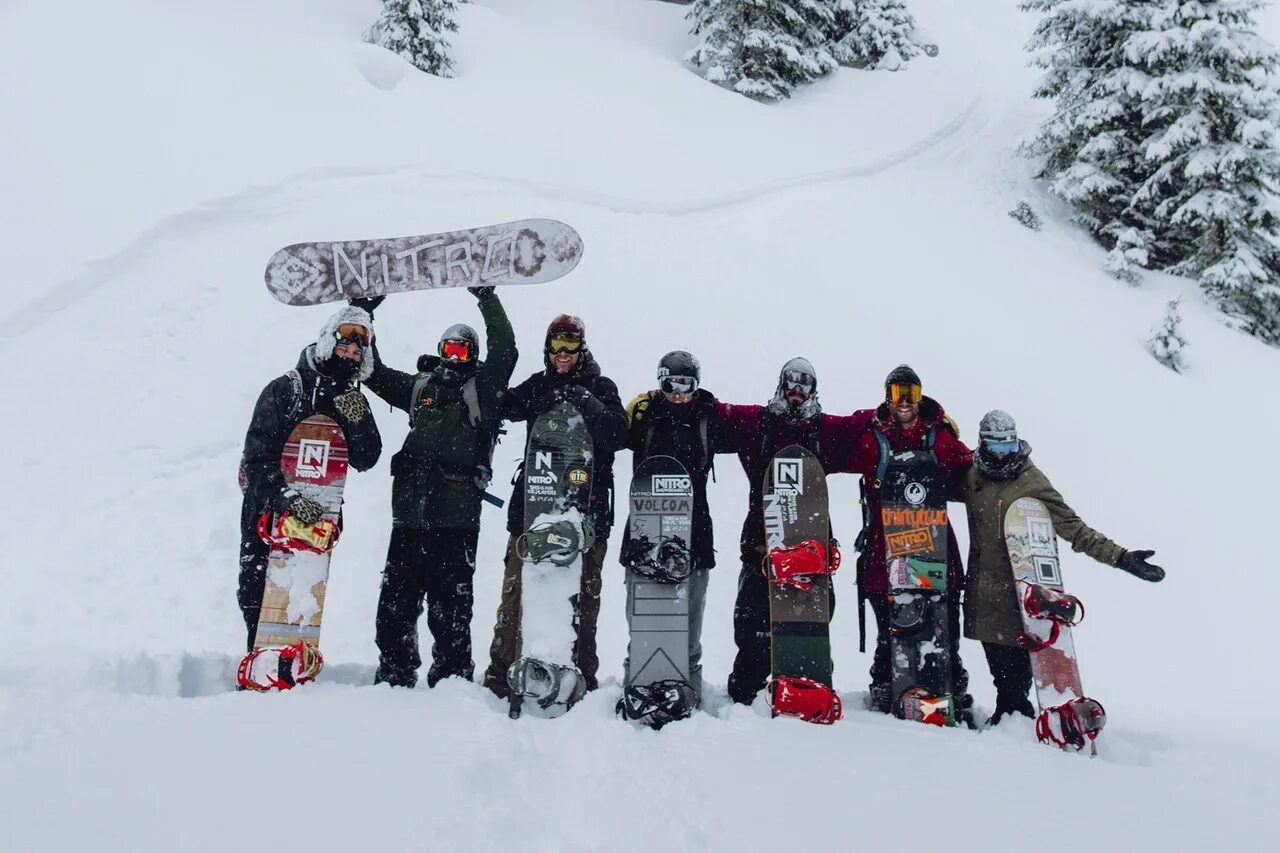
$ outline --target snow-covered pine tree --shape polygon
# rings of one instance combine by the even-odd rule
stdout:
[[[698,45],[686,54],[686,60],[703,71],[706,80],[729,87],[742,94],[762,100],[778,100],[789,97],[796,86],[810,82],[834,70],[838,66],[827,45],[834,19],[834,0],[696,0],[686,17],[694,22],[692,34],[702,37]]]
[[[897,70],[908,60],[920,54],[922,49],[911,39],[916,22],[901,0],[835,0],[832,54],[840,64],[860,68]]]
[[[1280,186],[1280,152],[1277,139],[1280,105],[1275,76],[1280,58],[1274,46],[1256,34],[1255,13],[1265,4],[1260,0],[1165,0],[1149,31],[1129,40],[1129,58],[1151,76],[1142,90],[1147,177],[1136,191],[1132,207],[1145,218],[1155,219],[1171,250],[1169,272],[1197,277],[1203,290],[1229,316],[1231,324],[1272,344],[1280,344],[1280,212],[1275,193]]]
[[[1157,361],[1175,371],[1180,373],[1187,367],[1183,351],[1188,345],[1180,330],[1181,319],[1179,310],[1180,298],[1175,298],[1167,303],[1166,313],[1161,326],[1153,330],[1152,336],[1147,341],[1147,349]]]
[[[1127,45],[1135,33],[1147,32],[1159,0],[1094,0],[1085,4],[1074,0],[1022,0],[1021,9],[1044,13],[1027,48],[1033,52],[1033,64],[1046,70],[1034,94],[1057,102],[1054,115],[1021,148],[1027,155],[1044,158],[1039,176],[1048,180],[1051,191],[1074,206],[1077,220],[1111,251],[1107,266],[1120,278],[1131,281],[1157,248],[1156,224],[1129,207],[1147,172],[1143,151],[1144,137],[1140,91],[1146,77],[1128,58]]]
[[[422,71],[442,77],[452,77],[452,61],[448,54],[450,44],[445,39],[445,32],[457,32],[455,20],[456,0],[385,0],[382,14],[366,33],[363,40],[397,53]]]

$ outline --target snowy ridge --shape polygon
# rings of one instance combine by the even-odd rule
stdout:
[[[217,12],[148,0],[68,14],[42,3],[0,9],[1,94],[0,247],[10,264],[0,357],[6,358],[12,486],[0,496],[0,846],[20,850],[222,850],[246,844],[325,850],[783,850],[802,840],[855,848],[936,849],[912,811],[927,801],[950,850],[1266,849],[1280,742],[1265,713],[1280,697],[1270,673],[1271,605],[1280,589],[1264,542],[1275,512],[1261,493],[1280,473],[1264,432],[1280,413],[1277,353],[1222,326],[1188,281],[1155,275],[1129,289],[1102,273],[1103,255],[1034,184],[1013,146],[1045,117],[1021,48],[1035,21],[1004,0],[912,4],[941,51],[896,74],[842,71],[769,108],[706,84],[678,61],[690,44],[681,6],[632,0],[483,0],[460,7],[455,80],[433,80],[356,39],[378,13],[374,0],[223,4]],[[1067,585],[1089,608],[1075,636],[1086,691],[1105,703],[1110,720],[1096,761],[1036,746],[1028,722],[979,733],[925,729],[860,711],[870,657],[858,654],[852,562],[837,577],[832,652],[847,719],[819,728],[726,703],[737,548],[747,483],[734,459],[720,459],[710,493],[719,549],[704,631],[708,710],[654,734],[615,719],[626,640],[618,519],[606,568],[599,637],[602,687],[559,721],[508,721],[504,705],[473,684],[404,691],[372,686],[374,609],[390,525],[389,457],[405,436],[404,415],[373,403],[387,450],[377,468],[347,480],[345,533],[333,557],[322,640],[327,665],[318,684],[274,697],[229,691],[244,632],[234,599],[239,502],[235,474],[245,423],[262,385],[292,367],[330,310],[280,307],[261,283],[270,253],[297,240],[435,231],[529,216],[555,217],[579,229],[587,246],[581,267],[561,282],[502,291],[523,351],[515,381],[541,367],[537,344],[549,317],[566,310],[585,318],[592,350],[626,399],[653,385],[657,358],[671,348],[694,351],[708,388],[729,402],[765,402],[783,361],[801,353],[815,363],[827,412],[874,405],[885,372],[907,360],[973,441],[978,417],[995,406],[1013,412],[1040,465],[1086,521],[1128,548],[1155,548],[1169,580],[1152,587],[1061,548]],[[452,322],[480,323],[472,297],[454,292],[406,295],[379,308],[375,323],[387,363],[406,370]],[[506,539],[501,512],[486,508],[478,553],[473,644],[478,668],[486,663]],[[1170,298],[1182,294],[1189,372],[1177,377],[1142,348]],[[858,530],[856,482],[836,476],[829,483],[837,536],[850,543]],[[1060,798],[1051,828],[1008,833],[1010,809],[1030,809],[1038,789]],[[962,645],[979,706],[994,702],[980,647]],[[524,444],[519,426],[497,447],[494,483],[506,483]],[[1026,199],[1046,223],[1034,234],[1005,214]],[[661,805],[661,818],[637,829],[637,799]],[[31,33],[59,32],[59,60]],[[256,771],[289,783],[264,789],[248,782]],[[467,121],[478,103],[506,109]],[[614,469],[624,490],[629,456]]]

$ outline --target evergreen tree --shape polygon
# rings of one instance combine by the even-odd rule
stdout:
[[[1280,208],[1275,194],[1280,186],[1280,151],[1277,146],[1280,99],[1274,86],[1280,58],[1275,48],[1254,32],[1254,17],[1263,0],[1168,0],[1149,31],[1131,41],[1130,54],[1151,77],[1143,91],[1143,115],[1149,137],[1145,150],[1147,173],[1132,206],[1161,224],[1176,251],[1169,272],[1197,277],[1206,294],[1231,318],[1231,324],[1273,344],[1280,344]]]
[[[908,60],[918,55],[922,50],[911,38],[915,25],[914,18],[900,0],[836,0],[835,8],[832,53],[839,63],[853,67],[897,70]]]
[[[452,61],[448,54],[450,44],[445,39],[445,33],[458,31],[454,20],[456,0],[385,0],[381,16],[365,34],[364,40],[396,53],[424,72],[443,77],[452,77]]]
[[[1147,342],[1147,349],[1160,363],[1179,373],[1186,369],[1186,363],[1183,351],[1188,345],[1180,330],[1181,319],[1179,309],[1180,299],[1174,299],[1167,303],[1166,313],[1162,325],[1155,330]]]
[[[762,100],[779,100],[790,96],[796,86],[810,82],[834,70],[838,66],[827,45],[834,21],[833,0],[696,0],[687,17],[694,22],[692,33],[701,37],[699,44],[685,55],[686,60],[702,70],[706,80],[729,87],[742,94]]]

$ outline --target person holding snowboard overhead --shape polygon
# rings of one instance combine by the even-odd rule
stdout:
[[[930,447],[944,477],[951,483],[957,482],[972,463],[972,452],[958,438],[958,428],[935,399],[923,396],[921,378],[910,366],[903,364],[893,369],[884,380],[885,400],[875,409],[873,423],[854,447],[847,466],[863,476],[863,530],[858,539],[857,579],[860,601],[869,601],[876,621],[877,635],[870,674],[869,707],[889,714],[892,701],[890,685],[892,672],[888,631],[891,613],[878,475],[883,447],[890,453]],[[953,692],[957,719],[971,724],[972,697],[967,693],[968,677],[959,655],[960,623],[960,592],[963,581],[963,564],[952,527],[948,521],[947,531],[948,565],[947,598]],[[862,606],[858,607],[861,634]]]
[[[581,411],[593,442],[592,487],[587,516],[594,531],[594,545],[582,555],[582,578],[576,605],[576,638],[572,661],[582,673],[588,690],[597,688],[596,628],[600,606],[601,574],[613,517],[613,462],[616,451],[626,446],[627,418],[615,383],[603,375],[586,342],[584,324],[578,317],[562,313],[549,324],[544,340],[544,369],[507,391],[502,414],[506,420],[532,422],[564,401]],[[508,510],[508,541],[501,595],[484,683],[498,698],[508,698],[507,670],[518,656],[519,645],[522,560],[517,550],[517,541],[524,532],[524,479],[518,472]]]
[[[402,447],[391,459],[393,522],[376,617],[376,642],[380,655],[375,682],[413,688],[421,662],[417,631],[425,596],[429,631],[434,639],[426,683],[432,688],[443,678],[456,677],[471,681],[474,670],[471,637],[473,581],[482,499],[489,480],[491,454],[501,414],[501,399],[519,356],[512,327],[493,286],[468,288],[478,301],[489,345],[487,361],[481,361],[479,338],[471,325],[455,324],[443,331],[434,354],[421,355],[414,374],[392,369],[379,359],[366,385],[389,404],[408,413],[410,428]]]
[[[870,412],[859,412],[847,417],[824,414],[818,396],[816,371],[808,359],[796,357],[783,364],[771,402],[764,406],[716,403],[716,412],[730,450],[737,453],[749,482],[749,506],[740,537],[741,565],[733,617],[737,652],[728,683],[728,694],[735,703],[751,704],[771,673],[771,636],[768,585],[763,563],[766,554],[763,507],[763,482],[767,466],[777,452],[790,445],[802,445],[817,456],[826,474],[848,472],[849,447],[855,444],[870,423]],[[834,612],[834,588],[829,605]]]
[[[716,412],[717,401],[713,394],[700,386],[701,374],[699,361],[686,351],[672,351],[662,357],[657,369],[658,388],[638,394],[627,406],[629,426],[627,445],[633,452],[633,472],[651,456],[669,456],[679,461],[690,474],[693,482],[693,523],[690,546],[692,569],[689,578],[689,675],[696,703],[701,703],[701,633],[710,570],[715,564],[712,520],[707,499],[707,479],[712,470],[715,453],[734,452],[725,435]],[[630,541],[629,530],[622,544],[624,564]],[[628,601],[627,616],[633,611]]]
[[[368,471],[379,459],[382,447],[380,433],[359,384],[374,371],[370,349],[373,339],[372,317],[364,310],[348,305],[327,319],[315,342],[304,348],[294,369],[272,380],[259,395],[246,435],[240,469],[243,494],[237,600],[247,629],[247,650],[252,652],[266,581],[270,545],[257,535],[259,518],[266,513],[289,513],[306,526],[319,523],[324,507],[287,486],[280,465],[287,439],[298,424],[316,414],[328,416],[339,425],[348,443],[349,465],[358,471]]]
[[[979,442],[974,464],[964,475],[953,494],[967,505],[970,545],[965,593],[965,637],[982,642],[997,693],[996,710],[987,723],[995,726],[1004,716],[1016,713],[1035,718],[1035,710],[1029,698],[1033,680],[1029,650],[1017,646],[1016,639],[1023,629],[1019,599],[1004,535],[1004,512],[1020,497],[1036,498],[1048,508],[1056,535],[1070,543],[1072,549],[1152,583],[1164,579],[1164,569],[1148,562],[1154,550],[1127,551],[1084,523],[1030,458],[1031,446],[1018,436],[1015,420],[1006,411],[992,410],[979,423]]]

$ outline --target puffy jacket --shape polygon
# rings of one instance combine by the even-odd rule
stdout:
[[[555,406],[573,387],[585,390],[600,406],[591,406],[583,414],[593,441],[592,489],[589,512],[597,539],[607,538],[613,523],[613,464],[616,451],[626,446],[627,420],[615,382],[603,376],[591,352],[584,349],[576,369],[568,374],[559,374],[549,367],[510,389],[504,397],[503,415],[506,420],[531,422]],[[516,536],[524,531],[524,497],[523,478],[517,473],[508,510],[508,531]]]
[[[409,413],[410,430],[391,462],[393,527],[417,529],[479,529],[482,499],[487,481],[482,474],[489,465],[492,442],[501,418],[501,399],[518,358],[513,331],[499,298],[492,294],[478,303],[485,321],[488,359],[458,368],[430,354],[420,357],[416,375],[395,370],[378,360],[367,386],[389,404]]]

